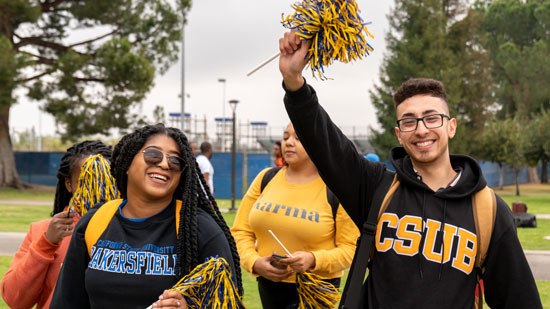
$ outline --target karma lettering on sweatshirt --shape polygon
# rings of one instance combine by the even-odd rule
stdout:
[[[169,246],[159,247],[152,244],[148,244],[139,248],[134,248],[123,242],[116,242],[103,240],[99,240],[92,250],[91,259],[88,265],[89,268],[108,272],[139,275],[143,274],[148,275],[174,275],[174,266],[176,263],[176,256],[173,246]]]
[[[451,263],[452,267],[461,271],[466,274],[470,274],[474,267],[477,248],[477,238],[476,234],[463,228],[455,226],[445,222],[443,234],[441,233],[442,227],[442,223],[432,219],[427,219],[424,223],[424,234],[422,237],[422,218],[417,216],[407,215],[400,218],[397,214],[387,212],[383,213],[378,223],[376,235],[376,249],[380,252],[386,252],[392,250],[398,255],[409,256],[414,256],[418,254],[420,245],[422,243],[421,253],[427,261],[433,262],[438,264],[443,263]],[[424,238],[423,242],[420,240]]]

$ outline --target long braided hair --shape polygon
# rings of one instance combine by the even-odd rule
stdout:
[[[76,166],[77,163],[82,159],[91,155],[100,154],[106,159],[110,160],[112,151],[110,146],[105,145],[104,143],[98,140],[88,140],[74,145],[68,148],[62,157],[57,173],[57,183],[53,210],[51,216],[63,211],[63,210],[69,203],[72,196],[72,193],[67,190],[65,184],[65,179],[71,177],[71,173]]]
[[[178,238],[176,246],[178,276],[182,276],[204,261],[198,261],[198,232],[197,209],[200,208],[209,214],[223,231],[228,241],[235,266],[235,272],[236,284],[240,295],[244,294],[243,290],[239,256],[236,248],[236,244],[214,198],[211,194],[207,184],[199,168],[186,136],[177,128],[166,128],[162,123],[143,127],[123,137],[114,148],[112,158],[111,171],[122,198],[127,199],[127,191],[128,177],[126,173],[129,168],[134,157],[150,137],[158,135],[165,135],[173,139],[178,146],[182,157],[187,167],[183,171],[177,188],[174,194],[175,198],[182,201],[178,234]]]

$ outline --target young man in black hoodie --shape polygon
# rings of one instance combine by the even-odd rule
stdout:
[[[448,141],[455,136],[457,121],[450,116],[446,95],[441,82],[428,79],[415,79],[405,82],[393,96],[396,106],[397,124],[395,132],[402,147],[391,149],[391,161],[396,170],[400,184],[385,212],[379,219],[375,241],[376,248],[364,292],[364,308],[474,308],[476,275],[478,270],[474,267],[477,239],[472,209],[472,195],[487,186],[480,168],[475,160],[467,156],[449,154]],[[385,169],[384,164],[370,162],[357,153],[353,145],[332,122],[318,102],[314,89],[305,82],[302,72],[306,64],[305,58],[310,42],[301,42],[294,32],[289,32],[279,41],[281,54],[279,65],[286,94],[284,100],[288,114],[302,143],[318,169],[322,178],[335,194],[352,219],[360,228],[366,219],[374,192],[379,184]],[[503,200],[497,196],[497,211],[492,236],[484,265],[486,270],[483,276],[486,303],[493,308],[542,308],[536,285],[517,236],[514,222],[509,208]]]

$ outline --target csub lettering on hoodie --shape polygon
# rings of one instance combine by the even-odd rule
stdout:
[[[442,223],[436,220],[431,219],[427,219],[424,225],[425,233],[421,253],[427,261],[433,262],[439,264],[451,263],[451,267],[470,275],[474,267],[477,250],[477,238],[476,234],[464,229],[451,224],[445,223],[442,239],[438,247],[436,239],[441,238],[441,233]],[[387,212],[382,214],[377,226],[376,237],[376,249],[380,252],[386,252],[392,250],[398,255],[409,256],[414,256],[419,254],[422,235],[422,217],[407,215],[400,218],[396,214]],[[394,237],[382,237],[382,234],[387,235],[394,235]],[[452,249],[456,247],[456,251]]]

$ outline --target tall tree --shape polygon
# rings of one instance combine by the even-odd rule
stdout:
[[[157,68],[162,74],[177,58],[184,17],[190,6],[190,0],[0,0],[0,187],[7,186],[18,187],[22,185],[17,176],[8,127],[10,106],[16,102],[15,91],[20,88],[26,88],[28,98],[44,102],[46,111],[55,117],[63,138],[67,140],[74,140],[83,135],[98,134],[107,134],[111,128],[128,128],[139,117],[131,112],[131,107],[142,101],[151,87]]]
[[[550,90],[548,86],[550,82],[550,3],[545,0],[495,0],[488,5],[485,13],[484,26],[487,32],[486,46],[490,50],[495,81],[495,91],[500,108],[499,116],[504,117],[516,115],[525,120],[537,115],[545,108],[550,108]],[[529,181],[533,182],[538,180],[535,168],[529,167]]]
[[[486,46],[490,50],[496,87],[496,92],[499,104],[502,105],[500,116],[517,114],[524,118],[529,118],[550,106],[550,90],[548,86],[550,79],[550,2],[542,0],[496,0],[488,6],[485,13],[484,24],[487,34]]]
[[[499,167],[499,188],[503,190],[503,168],[506,161],[506,156],[507,152],[510,147],[508,145],[510,141],[507,130],[506,131],[507,126],[500,121],[494,120],[487,123],[485,129],[479,137],[478,143],[480,147],[480,158],[496,163]]]
[[[520,168],[524,166],[528,163],[525,154],[525,146],[527,143],[525,131],[526,127],[521,123],[525,123],[518,115],[513,118],[509,118],[503,121],[499,121],[499,125],[503,126],[506,133],[507,141],[505,151],[505,161],[510,167],[514,168],[515,172],[516,195],[520,196],[519,179],[519,174]]]
[[[486,127],[481,136],[477,138],[480,145],[480,154],[482,158],[497,163],[500,171],[499,186],[502,190],[503,182],[503,167],[504,163],[515,169],[516,183],[516,195],[520,195],[519,186],[519,169],[527,163],[524,146],[528,143],[525,131],[526,127],[522,125],[522,121],[516,117],[512,118],[510,117],[503,120],[494,120],[487,123]]]
[[[440,80],[444,83],[449,96],[450,110],[451,116],[457,118],[459,124],[457,134],[451,146],[451,152],[475,153],[473,138],[483,129],[483,124],[491,115],[486,108],[493,103],[489,89],[491,79],[488,55],[483,47],[484,35],[482,29],[483,15],[467,6],[467,1],[455,0],[395,0],[395,7],[389,15],[390,29],[386,37],[388,54],[382,65],[379,84],[371,93],[371,100],[376,109],[378,121],[382,128],[378,130],[372,130],[371,142],[381,156],[386,157],[390,149],[398,143],[394,135],[395,119],[395,112],[392,99],[392,94],[400,84],[408,79],[416,77],[426,77]]]

